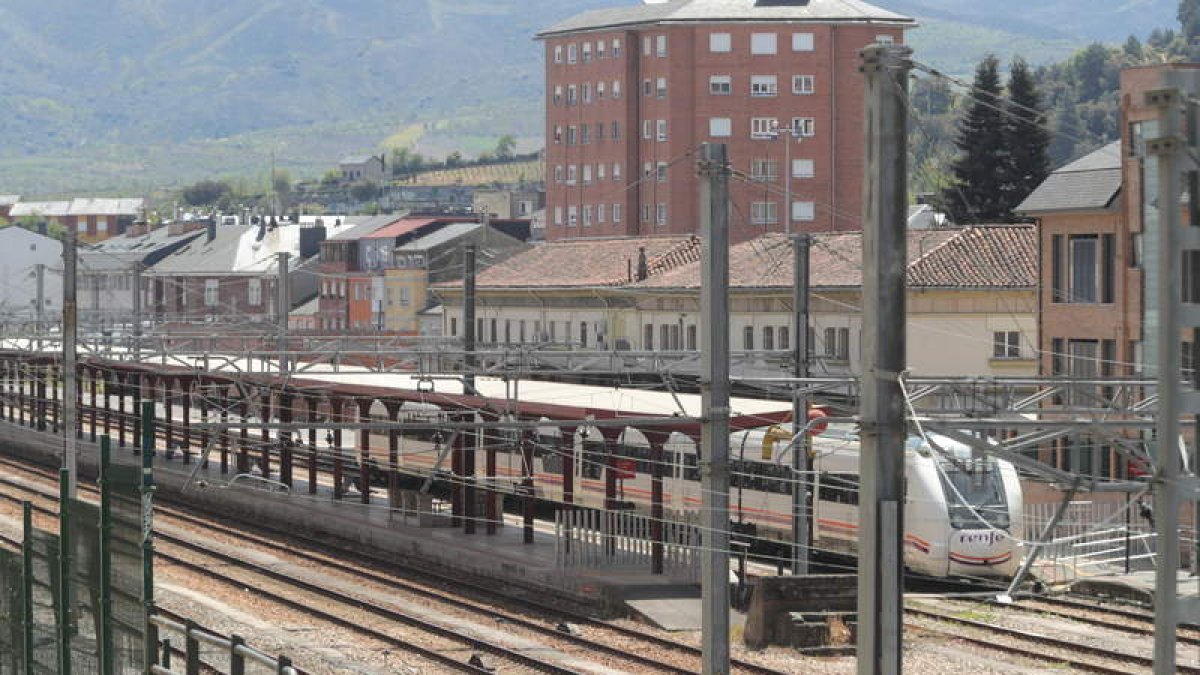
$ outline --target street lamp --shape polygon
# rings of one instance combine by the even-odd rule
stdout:
[[[802,136],[793,125],[782,130],[777,121],[772,126],[768,135],[773,141],[783,137],[791,136],[785,141],[785,179],[784,183],[785,201],[785,233],[791,235],[792,215],[791,182],[792,177],[791,154],[792,139],[800,140]]]

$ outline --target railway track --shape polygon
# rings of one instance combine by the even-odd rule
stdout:
[[[637,672],[694,673],[699,668],[701,653],[698,648],[631,628],[583,617],[536,601],[514,599],[478,584],[421,572],[421,576],[439,584],[453,583],[458,592],[465,586],[474,595],[489,598],[485,600],[462,598],[461,593],[451,593],[382,573],[381,568],[395,570],[395,564],[385,565],[373,560],[371,568],[361,564],[351,565],[339,559],[349,553],[291,533],[271,532],[279,541],[156,504],[156,512],[167,519],[185,523],[192,527],[236,538],[279,554],[287,559],[305,562],[392,590],[412,595],[536,634],[543,639],[607,656],[635,667]],[[218,560],[227,565],[252,566],[256,574],[320,594],[330,593],[327,589],[317,588],[310,582],[158,530],[157,539]],[[356,597],[361,607],[380,617],[407,623],[416,617],[387,614],[396,611]],[[739,672],[775,675],[781,671],[736,659],[734,664]],[[534,619],[501,607],[519,603],[541,616],[556,617],[553,621]],[[640,653],[647,646],[671,652],[672,664]],[[44,499],[53,499],[52,494],[1,480],[6,485],[29,491]],[[21,463],[0,458],[0,464],[25,472],[35,471]],[[580,630],[578,635],[561,631],[558,620],[571,622]],[[496,645],[478,644],[473,648],[499,655],[503,650]]]
[[[1085,644],[1040,633],[998,625],[994,623],[910,605],[906,605],[905,612],[911,626],[919,631],[935,633],[983,647],[1000,650],[1051,663],[1065,664],[1075,668],[1092,672],[1122,674],[1130,672],[1130,666],[1150,669],[1154,666],[1152,658]],[[1200,675],[1200,667],[1179,665],[1178,672],[1190,675]]]

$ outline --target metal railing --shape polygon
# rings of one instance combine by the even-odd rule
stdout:
[[[228,655],[230,675],[244,675],[248,663],[256,664],[282,675],[302,675],[302,671],[292,666],[291,660],[285,656],[274,657],[247,645],[244,638],[237,635],[226,637],[211,633],[190,622],[181,623],[160,615],[155,615],[149,620],[161,630],[181,635],[184,641],[184,663],[186,675],[199,675],[203,669],[200,654],[202,644],[224,651]],[[151,665],[150,672],[156,675],[173,675],[172,658],[173,648],[169,639],[163,639],[162,644],[162,657],[160,665]]]

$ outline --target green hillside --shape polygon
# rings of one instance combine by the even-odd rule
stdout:
[[[537,30],[578,11],[636,0],[116,0],[108,3],[80,0],[7,0],[0,5],[0,37],[7,47],[0,65],[0,192],[47,194],[75,191],[136,191],[187,183],[203,177],[265,173],[272,157],[296,176],[317,176],[345,155],[408,144],[429,157],[457,150],[470,155],[491,147],[499,136],[512,133],[523,153],[541,145],[542,64],[540,47],[531,38]],[[1004,58],[1018,52],[1035,64],[1053,61],[1095,38],[1113,39],[1174,23],[1174,0],[1062,0],[985,3],[956,0],[885,0],[879,4],[917,16],[922,25],[910,36],[920,60],[953,73],[968,74],[979,57],[992,50]]]

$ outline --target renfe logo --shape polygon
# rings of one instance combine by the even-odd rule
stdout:
[[[957,543],[966,546],[978,546],[980,545],[990,547],[1001,541],[1005,538],[1003,533],[988,530],[984,531],[960,532],[956,537]]]

